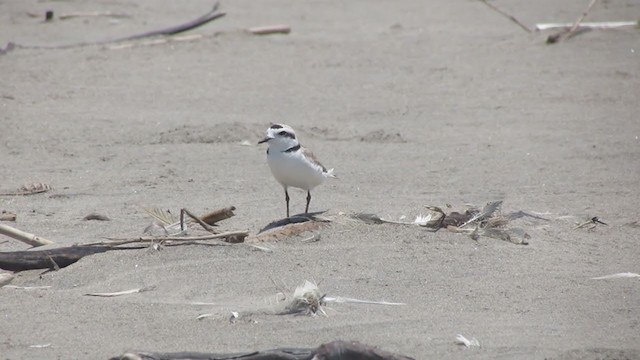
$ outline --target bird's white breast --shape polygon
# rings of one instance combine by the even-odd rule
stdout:
[[[270,150],[267,156],[267,161],[270,167],[272,173],[278,182],[285,186],[295,187],[306,190],[310,190],[322,183],[326,177],[321,167],[307,160],[301,151],[285,152]]]

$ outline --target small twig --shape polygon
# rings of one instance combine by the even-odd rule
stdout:
[[[184,214],[188,215],[190,217],[195,221],[207,231],[214,234],[217,233],[215,229],[203,221],[198,217],[185,208],[182,208],[180,217],[181,219],[181,229],[183,229],[184,223]]]
[[[58,271],[56,270],[60,270],[60,268],[58,264],[56,262],[50,255],[46,254],[48,258],[52,264],[53,266],[53,270]]]
[[[560,40],[563,40],[563,38],[567,38],[571,36],[578,28],[580,24],[586,17],[597,2],[599,0],[591,0],[590,4],[588,6],[583,13],[576,21],[569,31],[565,36],[560,38]]]
[[[92,243],[83,245],[92,246],[98,245],[105,246],[116,246],[139,242],[175,241],[176,242],[188,242],[209,240],[226,238],[231,237],[240,237],[247,236],[249,232],[245,230],[243,231],[234,231],[217,234],[214,234],[202,236],[187,236],[183,237],[169,236],[147,237],[129,238],[106,238],[110,241]]]
[[[155,289],[155,286],[148,286],[148,287],[132,289],[118,292],[104,293],[87,293],[83,294],[86,296],[105,297],[113,297],[138,293]]]
[[[117,13],[110,11],[92,11],[90,12],[74,12],[62,14],[57,17],[61,20],[64,20],[79,17],[100,17],[102,16],[106,17],[123,18],[127,18],[132,16],[125,13]]]
[[[572,27],[568,31],[564,31],[556,34],[550,35],[547,39],[547,44],[551,44],[562,41],[571,37],[576,33],[578,29],[580,24],[586,17],[597,2],[599,0],[591,0],[590,4],[587,7],[578,19],[574,23]]]
[[[254,27],[247,29],[248,32],[255,35],[261,35],[282,34],[290,34],[291,30],[290,26],[286,25],[273,25],[271,26]]]
[[[534,31],[522,23],[513,16],[509,14],[492,4],[486,0],[478,0],[483,3],[493,10],[504,16],[524,30],[529,33],[533,32]]]

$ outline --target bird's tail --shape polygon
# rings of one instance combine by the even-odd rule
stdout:
[[[333,168],[328,170],[325,172],[325,176],[327,177],[336,178],[338,177],[334,174],[334,170]]]

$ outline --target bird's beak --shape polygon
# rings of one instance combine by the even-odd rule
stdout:
[[[265,137],[265,138],[258,142],[258,144],[261,144],[269,141],[270,140],[272,139],[268,137]]]

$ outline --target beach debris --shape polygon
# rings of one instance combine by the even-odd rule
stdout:
[[[311,315],[315,316],[319,313],[323,315],[328,316],[321,306],[325,305],[324,298],[325,295],[320,292],[317,285],[307,280],[303,284],[297,287],[294,292],[291,301],[286,306],[284,311],[278,314],[292,314]]]
[[[39,344],[29,345],[29,348],[46,348],[51,346],[51,343],[47,343],[45,344]]]
[[[82,17],[100,17],[123,18],[129,18],[132,16],[128,14],[110,11],[80,11],[76,12],[63,13],[57,17],[60,20],[64,20]],[[52,21],[54,18],[54,13],[51,9],[45,12],[45,21]],[[26,15],[33,18],[39,18],[42,16],[41,13],[28,11]]]
[[[15,222],[17,218],[17,216],[15,213],[9,212],[5,210],[2,210],[2,212],[0,212],[0,221],[11,221]]]
[[[180,42],[188,42],[198,40],[204,37],[202,34],[190,34],[186,35],[176,35],[169,37],[155,38],[147,40],[140,40],[128,42],[121,42],[107,46],[107,49],[111,50],[115,50],[128,49],[137,47],[152,46]]]
[[[35,247],[46,245],[53,244],[54,242],[44,238],[20,230],[4,224],[0,224],[0,234],[5,235],[12,238],[20,241]]]
[[[287,25],[269,25],[271,26],[266,26],[252,27],[247,29],[248,32],[255,35],[261,35],[284,34],[289,34],[291,31],[291,27]]]
[[[319,233],[316,233],[312,234],[308,237],[304,239],[300,240],[300,242],[307,243],[311,242],[315,242],[320,241],[321,236]]]
[[[330,219],[321,216],[319,215],[325,212],[315,212],[315,213],[292,215],[291,217],[271,222],[259,231],[258,233],[247,238],[246,242],[260,242],[275,241],[300,235],[307,232],[313,232],[331,223]],[[303,240],[305,242],[309,242],[314,241],[315,238],[308,238]]]
[[[196,318],[196,320],[202,320],[206,318],[214,316],[216,314],[210,313],[206,313],[204,314],[198,315]]]
[[[407,221],[403,221],[406,216],[402,216],[399,220],[393,220],[386,218],[379,217],[378,215],[370,213],[356,213],[352,215],[352,218],[358,219],[369,224],[382,224],[386,223],[390,224],[407,225],[415,225],[432,229],[436,232],[441,226],[441,224],[446,214],[438,207],[427,207],[427,209],[432,212],[424,215],[420,214],[416,216],[415,220],[411,222]]]
[[[129,14],[120,12],[106,11],[87,11],[83,12],[82,11],[78,12],[72,12],[60,14],[57,19],[64,20],[82,17],[100,17],[121,18],[128,18],[133,17]]]
[[[176,219],[170,210],[164,210],[159,208],[155,208],[142,207],[142,209],[155,219],[156,223],[145,229],[145,234],[153,226],[163,229],[165,235],[169,235],[176,236],[182,234],[186,235],[188,232],[188,224],[198,224],[207,231],[213,233],[217,231],[211,227],[219,225],[216,223],[235,216],[234,210],[236,210],[235,206],[228,206],[230,207],[221,208],[208,213],[200,217],[195,215],[186,208],[180,209],[180,220]],[[186,214],[190,219],[185,219]]]
[[[246,244],[249,246],[258,250],[269,253],[273,252],[273,250],[267,247],[263,246],[261,246],[253,244]]]
[[[539,214],[521,211],[517,211],[505,214],[501,213],[502,201],[495,201],[487,203],[481,210],[471,206],[464,212],[455,212],[445,213],[440,207],[432,206],[424,206],[430,212],[425,215],[419,214],[414,221],[396,221],[382,218],[374,214],[368,213],[353,213],[352,218],[360,220],[368,224],[380,224],[417,225],[434,232],[444,228],[452,232],[466,234],[476,241],[482,236],[503,240],[516,244],[527,245],[530,237],[523,229],[511,227],[510,223],[514,220],[527,217],[538,220],[550,221]]]
[[[42,193],[52,190],[51,186],[45,183],[29,183],[27,184],[23,184],[21,187],[14,191],[0,192],[0,196],[23,196]]]
[[[229,354],[213,353],[199,353],[189,352],[167,353],[132,351],[128,351],[123,354],[111,358],[110,360],[136,360],[140,359],[153,360],[202,359],[231,360],[235,359],[260,360],[321,360],[359,359],[364,360],[414,360],[413,358],[388,352],[373,346],[354,341],[332,341],[313,349],[305,348],[285,348],[257,351],[249,351],[245,353],[233,353]]]
[[[593,280],[604,280],[608,279],[629,278],[636,278],[640,277],[640,274],[628,272],[624,273],[618,273],[604,276],[591,278]]]
[[[548,44],[552,44],[563,41],[572,37],[578,34],[588,30],[588,28],[580,28],[580,23],[584,20],[595,5],[599,0],[592,0],[583,12],[568,30],[565,29],[557,33],[548,36],[546,42]]]
[[[6,286],[8,284],[13,280],[14,276],[12,273],[8,272],[0,272],[0,287]]]
[[[157,286],[147,286],[147,287],[131,289],[117,292],[103,292],[91,293],[87,293],[83,294],[86,296],[103,297],[114,297],[133,294],[138,293],[154,290]]]
[[[339,297],[326,296],[325,294],[324,301],[327,303],[333,303],[331,302],[338,303],[361,304],[376,305],[399,306],[407,305],[405,303],[391,302],[383,301],[379,301],[365,300],[353,298],[345,297],[337,296]]]
[[[365,300],[339,296],[329,296],[321,292],[316,284],[306,279],[304,283],[296,288],[291,298],[286,305],[283,311],[277,312],[278,315],[292,314],[299,315],[308,315],[315,316],[319,314],[327,316],[323,308],[328,303],[343,303],[377,305],[388,305],[392,306],[407,305],[403,303]],[[286,294],[281,301],[287,301]]]
[[[585,221],[577,224],[573,229],[574,230],[575,230],[586,227],[588,231],[591,231],[595,229],[598,224],[607,225],[609,225],[603,222],[597,217],[593,217]]]
[[[229,243],[243,243],[248,233],[247,231],[237,232],[228,232],[222,237],[187,237],[188,233],[188,224],[196,223],[209,233],[216,235],[221,235],[213,226],[218,226],[217,222],[227,219],[235,215],[233,211],[237,208],[231,206],[216,210],[206,214],[202,217],[198,217],[184,207],[180,211],[180,218],[178,222],[170,211],[157,208],[141,208],[156,220],[144,229],[144,233],[150,235],[163,243],[170,238],[174,240],[180,237],[188,238],[193,241],[196,239],[203,240],[217,238]]]
[[[219,222],[225,220],[234,216],[234,212],[237,208],[234,206],[230,206],[224,208],[218,209],[208,213],[200,217],[201,220],[209,225],[214,226]]]
[[[9,288],[19,290],[46,290],[51,288],[51,286],[25,286],[9,285],[5,285],[4,288]]]
[[[232,311],[229,320],[232,324],[236,322],[236,321],[239,317],[239,313],[234,311]]]
[[[109,246],[84,246],[78,245],[75,246],[33,251],[22,251],[0,252],[0,269],[12,271],[20,271],[38,269],[45,269],[54,270],[57,268],[63,268],[78,261],[82,257],[115,249]]]
[[[636,27],[640,25],[640,21],[607,21],[605,22],[582,22],[578,24],[578,29],[586,28],[591,29],[612,29],[624,27]],[[540,23],[535,25],[536,31],[541,31],[555,29],[562,29],[569,30],[575,23]]]
[[[83,220],[88,221],[94,220],[101,221],[111,221],[111,219],[105,215],[104,215],[97,213],[94,212],[87,215],[83,218]]]
[[[464,336],[460,334],[457,334],[455,338],[455,343],[458,345],[463,345],[467,347],[477,346],[481,346],[478,340],[474,337],[475,338],[468,339]]]
[[[522,29],[528,33],[533,33],[532,29],[525,25],[513,16],[509,14],[505,11],[499,8],[493,4],[486,0],[478,0],[483,3],[496,12],[505,17],[517,25]]]
[[[12,47],[32,49],[62,49],[80,47],[94,45],[105,45],[114,43],[118,43],[137,40],[154,37],[170,36],[182,33],[199,27],[219,18],[224,17],[226,13],[218,11],[220,3],[216,2],[212,9],[208,12],[193,20],[185,23],[169,27],[145,32],[128,36],[97,41],[83,42],[75,43],[64,45],[25,45],[12,43]],[[0,55],[5,54],[10,50],[7,46],[7,49],[0,51]],[[53,19],[53,13],[51,13],[50,18]]]

